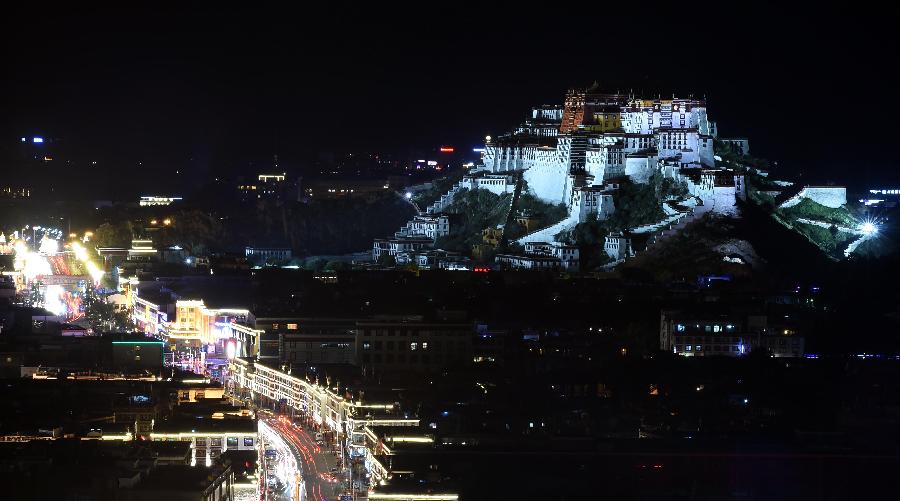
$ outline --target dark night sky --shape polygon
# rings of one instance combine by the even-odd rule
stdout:
[[[722,135],[749,135],[754,153],[779,161],[783,168],[806,173],[808,181],[848,183],[897,182],[895,87],[892,80],[897,51],[893,12],[757,10],[743,7],[714,11],[688,2],[678,12],[655,11],[646,5],[623,12],[566,5],[496,9],[446,7],[385,12],[342,5],[328,12],[244,10],[28,10],[9,12],[0,23],[3,46],[0,131],[5,145],[32,131],[61,138],[83,152],[114,158],[139,158],[156,166],[193,157],[198,164],[227,170],[276,152],[287,158],[309,151],[332,148],[394,150],[430,148],[442,143],[472,146],[487,133],[502,133],[519,121],[533,104],[561,102],[566,88],[598,81],[609,90],[643,89],[666,95],[705,95]]]

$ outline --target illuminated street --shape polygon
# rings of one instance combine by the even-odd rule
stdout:
[[[265,474],[262,477],[263,486],[261,488],[263,495],[262,499],[282,501],[292,501],[299,491],[301,499],[304,491],[302,484],[297,488],[296,482],[298,467],[297,459],[299,455],[294,447],[283,439],[280,430],[268,426],[275,421],[261,420],[259,426],[265,453],[263,460]]]
[[[265,420],[289,445],[300,463],[304,481],[307,491],[307,501],[320,501],[337,499],[341,492],[341,484],[337,471],[331,471],[338,467],[338,460],[332,452],[317,445],[314,436],[307,430],[299,426],[292,424],[285,418],[273,419]]]

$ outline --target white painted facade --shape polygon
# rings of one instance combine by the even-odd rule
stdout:
[[[606,236],[604,243],[604,251],[613,259],[617,261],[634,256],[635,253],[632,245],[632,241],[630,237],[625,236],[621,233],[614,233]]]
[[[512,175],[498,174],[486,174],[475,176],[464,176],[459,186],[468,189],[483,189],[498,195],[506,193],[512,193],[515,189],[516,184],[515,179]]]
[[[596,214],[598,220],[606,220],[615,210],[612,191],[607,189],[594,186],[596,187],[578,187],[573,190],[571,206],[571,211],[573,215],[577,214],[579,223],[587,220],[590,214]]]
[[[648,183],[650,176],[658,169],[658,158],[654,155],[635,154],[625,157],[625,165],[624,174],[634,182],[644,184]]]
[[[557,242],[526,242],[525,251],[523,255],[499,254],[495,259],[498,264],[513,269],[538,270],[578,270],[580,255],[577,247]]]
[[[395,237],[411,237],[416,236],[429,238],[433,240],[439,237],[448,235],[450,231],[449,217],[443,214],[436,215],[432,214],[424,214],[416,216],[410,221],[399,231],[395,233]]]

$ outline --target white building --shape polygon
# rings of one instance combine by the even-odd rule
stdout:
[[[546,240],[586,219],[592,213],[605,220],[614,210],[613,196],[606,187],[625,176],[635,182],[646,183],[657,172],[677,180],[685,179],[684,169],[698,171],[715,168],[713,143],[717,133],[715,123],[709,120],[705,102],[694,98],[642,99],[630,95],[597,93],[592,90],[569,90],[562,105],[535,107],[522,125],[509,134],[498,137],[487,137],[481,163],[474,174],[465,177],[426,210],[430,215],[444,211],[461,189],[486,189],[497,194],[514,193],[518,174],[525,182],[529,193],[550,204],[565,204],[570,211],[567,218],[533,237],[537,240]],[[727,185],[714,182],[708,186],[699,178],[687,182],[692,194],[715,205],[723,213],[735,212],[735,201],[744,196],[743,178],[734,177]],[[546,255],[524,256],[498,256],[498,261],[507,266],[537,268],[557,266]],[[374,244],[373,255],[377,258],[382,252],[392,252],[392,244],[386,240]],[[396,235],[413,235],[404,228]],[[415,219],[406,228],[416,228]]]
[[[611,233],[605,237],[604,246],[604,250],[610,258],[617,260],[621,260],[635,255],[631,238],[620,233]]]
[[[143,207],[146,206],[167,206],[177,201],[181,201],[183,197],[155,196],[142,196],[139,201],[139,205]]]
[[[645,182],[653,172],[658,159],[668,159],[682,165],[714,167],[713,142],[716,126],[708,120],[705,103],[694,99],[637,99],[619,95],[607,95],[570,91],[560,119],[560,132],[554,136],[548,133],[533,133],[529,127],[520,127],[516,133],[487,142],[483,158],[483,170],[494,173],[525,169],[525,178],[531,191],[540,198],[551,203],[566,201],[574,188],[580,185],[597,185],[614,178],[628,176],[639,182]],[[544,113],[555,122],[559,114],[557,109],[551,112],[532,110],[532,120]],[[584,178],[573,180],[568,176],[584,174]]]
[[[430,238],[432,241],[439,237],[448,235],[450,231],[450,225],[448,216],[444,214],[424,214],[416,216],[397,232],[395,233],[395,237],[412,237],[414,236]]]
[[[587,187],[578,187],[573,190],[571,206],[572,213],[578,215],[578,222],[585,222],[590,214],[595,214],[598,220],[606,220],[614,211],[613,190],[603,186],[591,186]]]
[[[433,239],[426,237],[413,237],[399,237],[391,239],[375,239],[373,246],[373,259],[377,261],[382,255],[386,254],[395,258],[402,253],[413,253],[431,247],[434,243]]]
[[[245,419],[197,419],[189,421],[165,421],[157,423],[150,435],[151,441],[179,441],[190,442],[191,448],[192,465],[208,466],[223,453],[232,450],[255,451],[258,446],[258,437],[257,420],[247,418]]]
[[[253,247],[249,246],[245,248],[245,256],[248,260],[265,262],[272,261],[289,261],[292,257],[292,251],[290,248],[282,247]]]
[[[578,270],[580,263],[579,251],[577,247],[557,242],[550,243],[544,242],[527,242],[525,246],[525,251],[523,255],[503,254],[496,256],[495,261],[502,266],[513,269],[536,270]]]
[[[475,176],[464,176],[461,182],[461,187],[469,189],[483,189],[499,195],[505,193],[512,193],[515,189],[515,180],[513,176],[500,174],[482,174]]]

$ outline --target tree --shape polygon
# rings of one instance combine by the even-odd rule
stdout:
[[[191,255],[201,255],[211,246],[223,237],[222,226],[219,220],[208,213],[198,210],[185,210],[175,215],[172,225],[160,231],[158,243],[163,246],[180,245]]]
[[[396,261],[395,257],[391,255],[386,253],[382,253],[378,260],[378,264],[387,267],[392,267],[396,266]]]
[[[344,271],[352,269],[352,267],[349,263],[342,261],[328,261],[324,268],[325,271]]]
[[[125,331],[129,332],[135,330],[135,325],[131,317],[127,311],[120,311],[116,309],[114,304],[106,302],[104,298],[97,296],[93,300],[87,301],[85,308],[85,316],[92,330],[96,332],[121,332]]]
[[[309,258],[304,263],[304,269],[311,271],[321,271],[325,268],[328,261],[322,258]]]
[[[133,229],[130,221],[122,221],[115,223],[104,223],[94,230],[93,242],[96,247],[128,247],[131,243],[133,236]]]
[[[614,202],[615,210],[609,217],[607,227],[613,230],[622,231],[642,225],[654,223],[662,220],[665,216],[661,206],[662,200],[658,199],[656,181],[652,178],[649,184],[637,184],[627,180],[623,180],[614,194]]]
[[[607,263],[611,260],[604,250],[605,238],[609,231],[606,222],[598,220],[596,214],[591,213],[585,222],[580,223],[570,230],[559,234],[556,239],[578,247],[582,271],[592,271]]]

